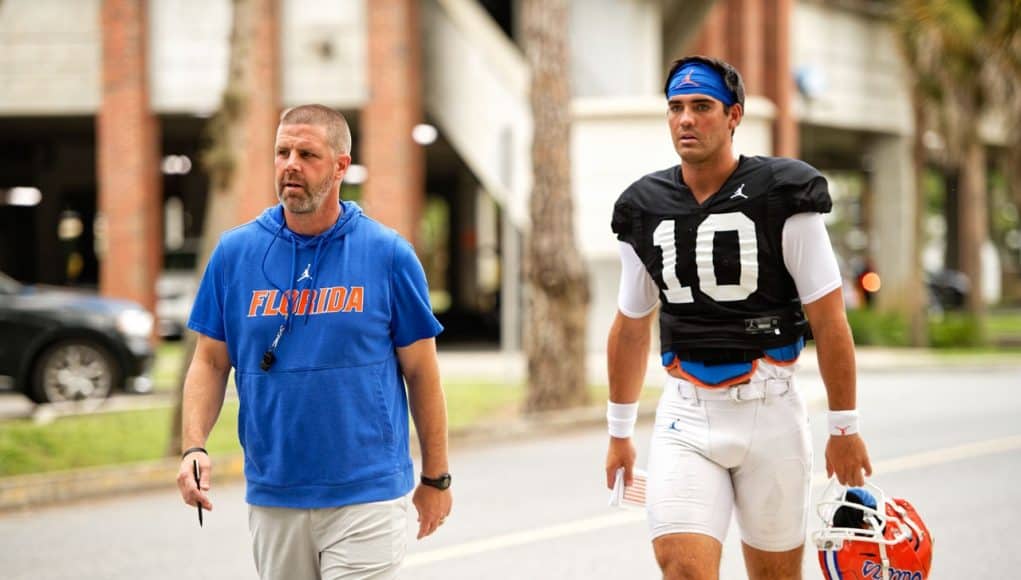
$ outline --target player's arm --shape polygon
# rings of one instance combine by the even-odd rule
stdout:
[[[631,246],[621,242],[621,256],[622,270],[618,301],[618,310],[608,336],[607,355],[609,388],[608,417],[610,437],[606,463],[607,486],[612,489],[617,469],[623,467],[625,471],[625,482],[630,484],[636,455],[632,439],[633,427],[637,417],[637,408],[648,360],[651,337],[651,326],[658,299],[658,289]]]
[[[182,451],[197,447],[203,447],[221,411],[226,391],[226,383],[231,366],[226,343],[199,333],[194,354],[186,375],[182,398]],[[184,500],[189,505],[200,503],[206,510],[213,510],[207,494],[211,486],[211,461],[206,453],[194,452],[182,459],[177,480],[178,486]],[[194,481],[192,461],[199,461],[200,483],[198,488]]]
[[[396,349],[402,372],[407,383],[411,416],[414,422],[419,441],[422,460],[422,474],[435,479],[449,471],[448,460],[447,419],[445,397],[441,384],[434,338],[426,338]],[[452,493],[450,489],[442,490],[420,484],[414,492],[413,502],[418,512],[419,529],[417,537],[420,539],[433,533],[451,511]]]
[[[809,320],[815,344],[820,372],[827,391],[829,411],[852,411],[856,409],[856,370],[853,340],[846,317],[841,288],[837,288],[811,303],[804,304],[804,309]]]
[[[864,483],[863,473],[870,476],[872,470],[864,442],[857,430],[856,387],[856,374],[854,345],[844,306],[840,274],[821,213],[796,214],[788,219],[783,232],[783,247],[785,263],[797,286],[814,338],[820,372],[826,389],[829,409],[828,418],[830,437],[826,448],[827,475],[835,475],[842,484],[858,486]]]

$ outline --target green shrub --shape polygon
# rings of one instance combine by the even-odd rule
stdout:
[[[933,348],[949,348],[974,347],[983,345],[985,341],[981,325],[971,316],[965,313],[955,312],[948,312],[938,316],[931,317],[928,324],[930,343]]]
[[[900,315],[892,313],[880,313],[872,310],[862,309],[854,309],[847,312],[848,320],[851,327],[856,345],[881,346],[905,346],[909,345],[907,324]]]

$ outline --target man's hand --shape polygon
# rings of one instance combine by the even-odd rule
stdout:
[[[633,470],[636,459],[636,450],[631,438],[620,438],[610,437],[606,461],[606,480],[608,489],[612,489],[614,485],[617,470],[622,467],[624,468],[624,481],[625,485],[631,485],[633,481]]]
[[[419,483],[413,495],[413,502],[418,513],[419,529],[417,539],[421,539],[432,534],[443,524],[446,517],[451,513],[452,503],[452,493],[450,489],[442,490]]]
[[[211,461],[206,453],[195,452],[189,454],[182,459],[177,478],[177,485],[185,503],[190,506],[195,506],[199,504],[206,510],[212,511],[213,506],[207,494],[211,486]],[[200,472],[200,484],[196,485],[194,477],[193,464],[194,460],[198,461]]]
[[[864,476],[872,476],[872,469],[865,443],[859,434],[853,434],[844,436],[831,435],[828,440],[825,452],[827,476],[831,477],[835,474],[841,485],[857,487],[864,485]]]

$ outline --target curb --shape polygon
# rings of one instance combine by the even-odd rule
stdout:
[[[180,462],[176,457],[147,462],[86,468],[57,472],[0,478],[0,512],[32,508],[84,499],[113,496],[121,493],[160,489],[172,489],[175,485],[175,478]],[[242,455],[214,456],[218,478],[235,479],[241,476],[243,467]]]
[[[80,500],[109,497],[126,493],[176,488],[176,474],[181,461],[175,456],[158,460],[137,463],[85,468],[64,471],[0,478],[0,513],[31,509]],[[503,422],[490,423],[485,426],[473,426],[452,430],[448,436],[452,447],[504,441],[508,442],[557,433],[603,424],[605,420],[605,406],[591,406],[582,408],[536,414]],[[239,453],[212,457],[218,482],[243,480],[243,455]],[[655,413],[655,404],[640,407],[639,421],[652,421]],[[418,447],[411,444],[412,455],[418,459]]]

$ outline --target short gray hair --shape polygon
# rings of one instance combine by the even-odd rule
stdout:
[[[318,104],[307,104],[286,109],[280,116],[280,125],[308,124],[325,127],[326,131],[328,144],[336,153],[350,154],[352,139],[350,129],[345,117],[334,109]]]

